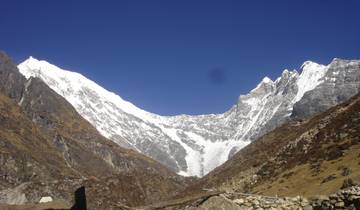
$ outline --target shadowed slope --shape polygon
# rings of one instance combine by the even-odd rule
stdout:
[[[51,189],[49,193],[56,197],[56,189],[63,184],[72,188],[68,193],[59,197],[69,201],[72,197],[70,193],[81,184],[87,185],[90,207],[107,209],[119,202],[128,205],[139,205],[163,199],[183,188],[186,184],[184,179],[153,160],[132,150],[124,149],[100,135],[95,128],[82,118],[66,100],[57,94],[39,79],[33,78],[26,80],[18,71],[16,67],[4,53],[0,53],[0,72],[2,76],[0,82],[0,90],[20,105],[29,119],[35,123],[52,149],[60,158],[63,164],[72,169],[79,179],[67,181],[70,177],[66,176],[59,177],[59,184],[46,182],[42,185],[34,182],[30,183],[32,191],[27,196],[29,201],[37,201],[47,188]],[[31,151],[27,150],[19,152],[17,156],[26,155]],[[29,137],[29,144],[33,143],[34,139]],[[26,181],[19,178],[19,183]],[[14,102],[11,106],[17,106]],[[18,178],[20,174],[14,176]]]

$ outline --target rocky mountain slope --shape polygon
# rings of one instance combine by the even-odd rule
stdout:
[[[225,163],[214,170],[184,191],[180,197],[201,193],[205,190],[236,192],[249,192],[272,196],[294,196],[301,195],[309,198],[315,195],[324,195],[333,193],[343,187],[347,187],[360,182],[360,93],[347,101],[324,112],[303,120],[289,122],[256,140],[241,150]]]
[[[70,179],[75,178],[80,178],[77,172],[68,167],[60,152],[55,149],[52,143],[25,114],[20,107],[9,98],[0,93],[0,117],[1,121],[0,130],[0,180],[0,190],[2,190],[0,194],[0,203],[21,203],[29,201],[24,192],[21,191],[25,189],[28,182],[48,182],[66,177]],[[14,190],[6,190],[4,189],[14,188]]]
[[[11,203],[38,202],[42,196],[51,196],[56,199],[63,199],[69,203],[72,199],[72,192],[81,185],[86,185],[90,208],[96,209],[108,209],[112,206],[120,204],[131,205],[141,205],[166,198],[186,186],[186,180],[155,161],[137,152],[123,148],[102,136],[89,122],[82,118],[72,106],[66,100],[51,89],[41,80],[37,78],[25,78],[5,53],[1,52],[0,57],[0,161],[2,165],[0,169],[0,202]]]
[[[259,137],[293,118],[303,118],[325,110],[348,99],[360,90],[360,61],[335,59],[327,66],[308,61],[301,66],[300,72],[285,70],[280,77],[273,81],[268,78],[264,78],[259,85],[248,94],[240,96],[238,102],[228,111],[222,114],[217,114],[194,116],[183,115],[175,116],[160,116],[143,110],[124,100],[119,96],[106,90],[78,73],[64,70],[47,62],[30,57],[18,66],[22,74],[27,78],[34,77],[39,78],[60,95],[67,99],[81,115],[91,123],[101,134],[122,146],[134,149],[157,160],[179,174],[202,176],[221,164],[237,151]]]

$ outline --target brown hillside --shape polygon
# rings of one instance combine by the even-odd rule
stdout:
[[[32,122],[34,126],[43,137],[44,141],[32,136],[26,136],[26,143],[38,146],[41,151],[45,151],[59,158],[59,162],[72,172],[74,177],[68,175],[68,172],[63,176],[53,176],[47,174],[43,175],[51,180],[58,179],[53,182],[39,181],[32,179],[23,179],[22,173],[14,173],[13,177],[18,181],[12,184],[6,183],[0,190],[4,190],[8,187],[14,187],[18,184],[30,181],[25,190],[27,199],[31,202],[37,202],[45,192],[56,198],[64,199],[71,203],[73,191],[80,185],[86,185],[89,198],[89,205],[95,209],[107,209],[111,206],[119,203],[129,205],[141,205],[164,199],[182,189],[186,186],[187,181],[155,161],[137,152],[122,148],[100,135],[94,127],[79,115],[67,101],[52,90],[43,82],[39,79],[31,78],[27,80],[19,73],[16,67],[4,53],[0,53],[0,90],[7,96],[13,99],[15,103],[9,104],[10,108],[20,105],[24,114],[23,118],[28,117],[27,121]],[[27,156],[31,153],[36,154],[35,150],[20,150],[14,154],[16,158],[13,162],[18,163],[18,157]],[[59,188],[70,188],[66,194],[61,194]],[[51,149],[43,148],[42,142],[46,142]],[[47,159],[43,159],[44,164],[54,165]],[[19,141],[24,145],[24,137],[19,137]],[[1,147],[4,153],[9,152],[7,148]],[[9,135],[17,131],[9,129]],[[40,157],[48,157],[40,153]],[[19,129],[24,129],[20,123]],[[14,140],[9,138],[9,142]]]
[[[193,194],[208,189],[213,189],[230,191],[253,192],[268,195],[283,195],[288,196],[301,195],[309,197],[314,195],[333,193],[341,187],[345,179],[351,179],[355,181],[360,181],[360,93],[348,101],[306,120],[290,122],[265,135],[238,152],[232,158],[187,189],[180,195]]]
[[[36,126],[14,102],[4,95],[0,94],[0,143],[1,165],[0,170],[1,178],[0,183],[3,188],[12,184],[17,184],[21,180],[24,182],[32,180],[52,180],[66,176],[67,177],[78,177],[77,173],[68,167],[61,154],[53,147],[52,143],[41,132]]]

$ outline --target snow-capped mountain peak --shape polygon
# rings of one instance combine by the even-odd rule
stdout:
[[[262,79],[262,83],[273,83],[273,82],[269,77],[265,77]]]
[[[81,93],[85,90],[92,91],[95,97],[100,100],[105,101],[111,101],[119,107],[125,112],[133,115],[139,118],[148,119],[152,117],[152,114],[145,111],[137,107],[131,103],[122,99],[121,97],[116,94],[105,89],[94,82],[88,79],[79,73],[66,70],[60,68],[43,60],[38,60],[31,56],[19,65],[20,72],[27,78],[31,77],[38,77],[44,81],[53,89],[59,94],[63,96],[68,95],[72,97],[67,97],[70,103],[75,107],[80,106],[84,103],[81,99]],[[97,106],[97,104],[93,104],[93,106]],[[93,102],[96,103],[95,99]]]
[[[279,78],[274,81],[266,77],[252,90],[247,94],[240,96],[238,102],[228,111],[222,114],[215,114],[194,116],[182,115],[169,117],[161,116],[145,111],[126,101],[116,94],[105,89],[78,73],[62,69],[45,61],[40,61],[31,57],[17,66],[25,77],[36,77],[41,79],[51,88],[70,102],[78,112],[94,126],[98,129],[101,134],[122,146],[137,150],[157,160],[180,174],[190,176],[202,176],[221,164],[237,151],[260,136],[289,120],[293,112],[294,104],[300,102],[305,94],[315,89],[323,83],[329,67],[308,61],[303,64],[300,69],[300,74],[295,70],[284,70]]]
[[[294,97],[294,102],[296,102],[300,100],[306,92],[313,89],[321,83],[322,83],[322,79],[326,73],[328,69],[328,66],[321,65],[311,61],[306,61],[301,67],[301,73],[300,73],[298,81],[297,80],[298,91],[295,98]]]

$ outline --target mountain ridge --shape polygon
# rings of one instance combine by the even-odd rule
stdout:
[[[69,102],[59,95],[40,79],[32,77],[28,79],[20,74],[16,66],[5,53],[0,52],[0,117],[1,121],[0,128],[1,141],[0,160],[3,166],[0,170],[0,202],[11,203],[38,202],[41,197],[45,195],[71,203],[73,197],[72,192],[81,185],[86,186],[90,207],[96,209],[106,209],[120,202],[126,205],[139,205],[163,199],[186,186],[186,179],[178,175],[154,160],[136,151],[123,148],[102,136],[94,127],[77,112]]]
[[[182,193],[176,197],[201,193],[209,189],[216,191],[230,191],[256,193],[264,195],[295,196],[300,195],[308,197],[333,193],[339,189],[349,179],[359,184],[360,178],[359,164],[360,158],[360,136],[360,92],[348,100],[323,112],[301,120],[290,121],[268,133],[245,147],[223,164],[191,185]]]
[[[224,162],[232,155],[250,142],[292,118],[301,117],[324,110],[348,98],[358,90],[358,85],[347,93],[338,91],[335,97],[345,95],[340,101],[316,105],[314,110],[306,110],[306,106],[310,105],[312,99],[302,104],[302,98],[324,83],[330,83],[335,82],[327,79],[334,68],[339,68],[346,78],[349,74],[359,75],[359,71],[348,72],[343,65],[337,66],[339,59],[334,59],[329,65],[325,66],[309,61],[304,62],[299,72],[286,70],[274,81],[266,77],[252,90],[248,94],[239,96],[239,101],[230,109],[222,114],[162,116],[147,112],[124,100],[115,94],[107,91],[81,75],[61,69],[45,61],[41,61],[31,58],[18,65],[20,72],[28,78],[32,76],[40,78],[50,87],[69,101],[81,115],[97,128],[101,134],[122,146],[134,149],[159,161],[181,175],[190,175],[203,176],[217,166]],[[341,60],[352,68],[358,69],[359,61]]]

